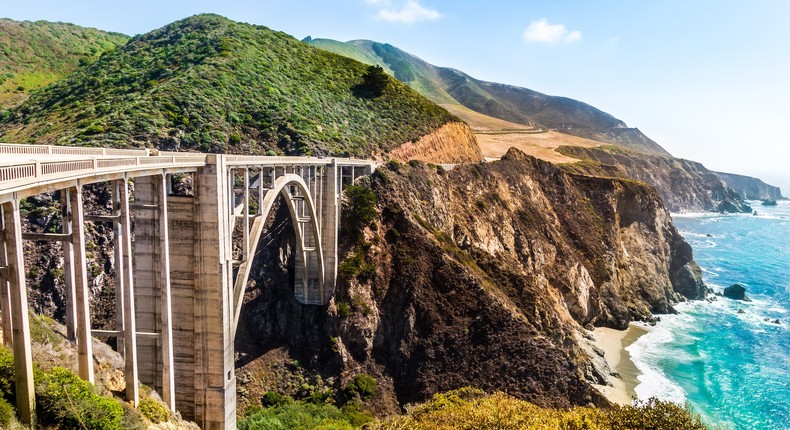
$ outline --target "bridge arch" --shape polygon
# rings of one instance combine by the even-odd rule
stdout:
[[[324,296],[325,280],[325,266],[321,235],[314,199],[304,179],[300,175],[288,173],[276,179],[271,189],[267,191],[261,203],[260,215],[255,218],[251,227],[248,254],[244,256],[235,279],[233,291],[234,295],[234,310],[232,331],[234,334],[238,326],[244,294],[257,248],[264,231],[265,223],[277,197],[281,194],[288,207],[296,238],[296,260],[294,292],[300,302],[309,304]]]

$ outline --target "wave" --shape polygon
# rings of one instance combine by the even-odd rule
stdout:
[[[661,369],[659,362],[663,356],[662,351],[666,345],[674,341],[673,331],[669,327],[671,321],[666,321],[670,316],[665,316],[663,321],[656,326],[650,328],[646,334],[640,337],[636,341],[626,348],[630,355],[631,359],[641,374],[637,378],[639,383],[634,389],[638,399],[645,400],[652,397],[682,405],[686,403],[686,394],[680,386],[671,380],[667,376]]]

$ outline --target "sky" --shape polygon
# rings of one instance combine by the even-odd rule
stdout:
[[[474,1],[460,0],[157,0],[114,1],[104,0],[0,0],[0,16],[20,20],[62,21],[132,35],[144,33],[185,17],[208,12],[282,31],[301,39],[307,36],[340,40],[368,39],[391,44],[436,65],[457,68],[479,79],[521,86],[548,94],[570,97],[592,105],[641,130],[675,156],[702,162],[709,169],[755,175],[782,186],[787,195],[790,191],[790,0],[663,0],[659,1],[519,0]]]

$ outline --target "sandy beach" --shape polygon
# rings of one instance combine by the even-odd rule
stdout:
[[[612,376],[611,381],[614,386],[595,385],[595,387],[605,395],[611,402],[623,405],[630,405],[635,397],[635,388],[639,382],[637,377],[641,375],[625,349],[648,331],[641,326],[631,324],[627,330],[618,330],[607,328],[596,328],[593,333],[595,344],[605,352],[605,357],[611,369],[619,374],[620,378]]]

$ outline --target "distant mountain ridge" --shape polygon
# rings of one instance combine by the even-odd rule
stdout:
[[[23,22],[0,18],[0,110],[17,105],[27,99],[29,92],[43,87],[65,77],[81,66],[95,61],[103,52],[115,49],[128,41],[129,37],[119,33],[107,32],[66,23],[41,21],[32,22],[28,21]]]
[[[415,142],[458,119],[407,86],[385,75],[373,84],[366,78],[371,66],[309,46],[284,33],[273,31],[265,27],[235,22],[217,15],[197,15],[133,38],[121,48],[103,55],[95,62],[64,79],[37,92],[0,121],[0,140],[8,142],[116,146],[144,146],[170,149],[259,154],[333,154],[372,157],[409,142]],[[460,143],[476,146],[470,132],[471,141]],[[379,85],[374,92],[370,85]]]
[[[634,128],[628,128],[624,122],[607,113],[585,103],[565,97],[551,96],[521,87],[478,80],[456,69],[435,66],[392,45],[365,40],[342,42],[326,39],[315,39],[307,37],[304,41],[322,49],[350,57],[359,61],[382,66],[397,79],[407,84],[436,103],[461,105],[478,112],[500,119],[546,129],[553,129],[577,136],[619,145],[657,155],[670,155],[665,149]]]

